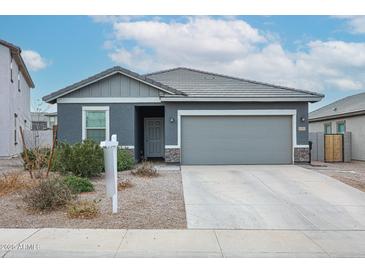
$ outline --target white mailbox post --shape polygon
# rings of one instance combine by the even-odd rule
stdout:
[[[102,141],[100,144],[104,151],[104,160],[105,172],[106,186],[107,196],[112,198],[112,212],[116,214],[118,209],[117,196],[117,150],[118,146],[117,135],[113,134],[110,140]]]

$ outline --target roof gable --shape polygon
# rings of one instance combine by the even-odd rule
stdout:
[[[84,88],[92,85],[102,80],[115,75],[120,74],[127,77],[155,88],[165,93],[175,95],[183,95],[183,93],[179,91],[148,78],[131,71],[118,66],[109,69],[78,82],[45,96],[41,99],[49,103],[55,103],[58,98],[63,97],[69,94]]]

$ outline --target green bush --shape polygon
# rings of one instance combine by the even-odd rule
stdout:
[[[68,185],[72,192],[76,194],[84,192],[90,192],[94,191],[94,187],[90,180],[88,178],[84,178],[75,176],[68,176],[64,178],[65,183]]]
[[[120,171],[128,170],[132,169],[132,168],[134,164],[134,158],[130,151],[123,149],[118,149],[117,156],[117,170]]]
[[[71,173],[76,176],[85,177],[90,178],[91,177],[100,175],[104,168],[103,155],[103,151],[98,144],[91,140],[86,140],[81,143],[73,144],[75,145],[65,144],[59,144],[55,152],[54,164],[53,165],[53,170],[61,172],[63,174]]]
[[[28,191],[23,197],[24,201],[28,207],[33,210],[46,211],[54,210],[63,207],[76,197],[73,195],[71,190],[65,182],[63,178],[59,177],[55,177],[39,181],[41,182],[36,186]]]

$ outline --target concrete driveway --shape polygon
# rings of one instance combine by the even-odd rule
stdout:
[[[358,190],[325,175],[293,165],[277,166],[258,166],[182,166],[182,176],[188,228],[201,229],[277,229],[310,230],[365,230],[365,193]]]

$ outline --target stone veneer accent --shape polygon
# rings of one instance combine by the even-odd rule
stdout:
[[[308,163],[309,161],[309,148],[304,148],[300,147],[302,148],[294,148],[294,162],[297,163]],[[180,161],[180,148],[165,148],[165,162],[172,163],[179,163]]]
[[[180,163],[180,148],[165,148],[165,162],[172,163]]]
[[[294,148],[294,162],[297,163],[308,163],[309,161],[309,156],[310,150],[309,152],[309,147],[304,148],[300,147],[301,148]]]

